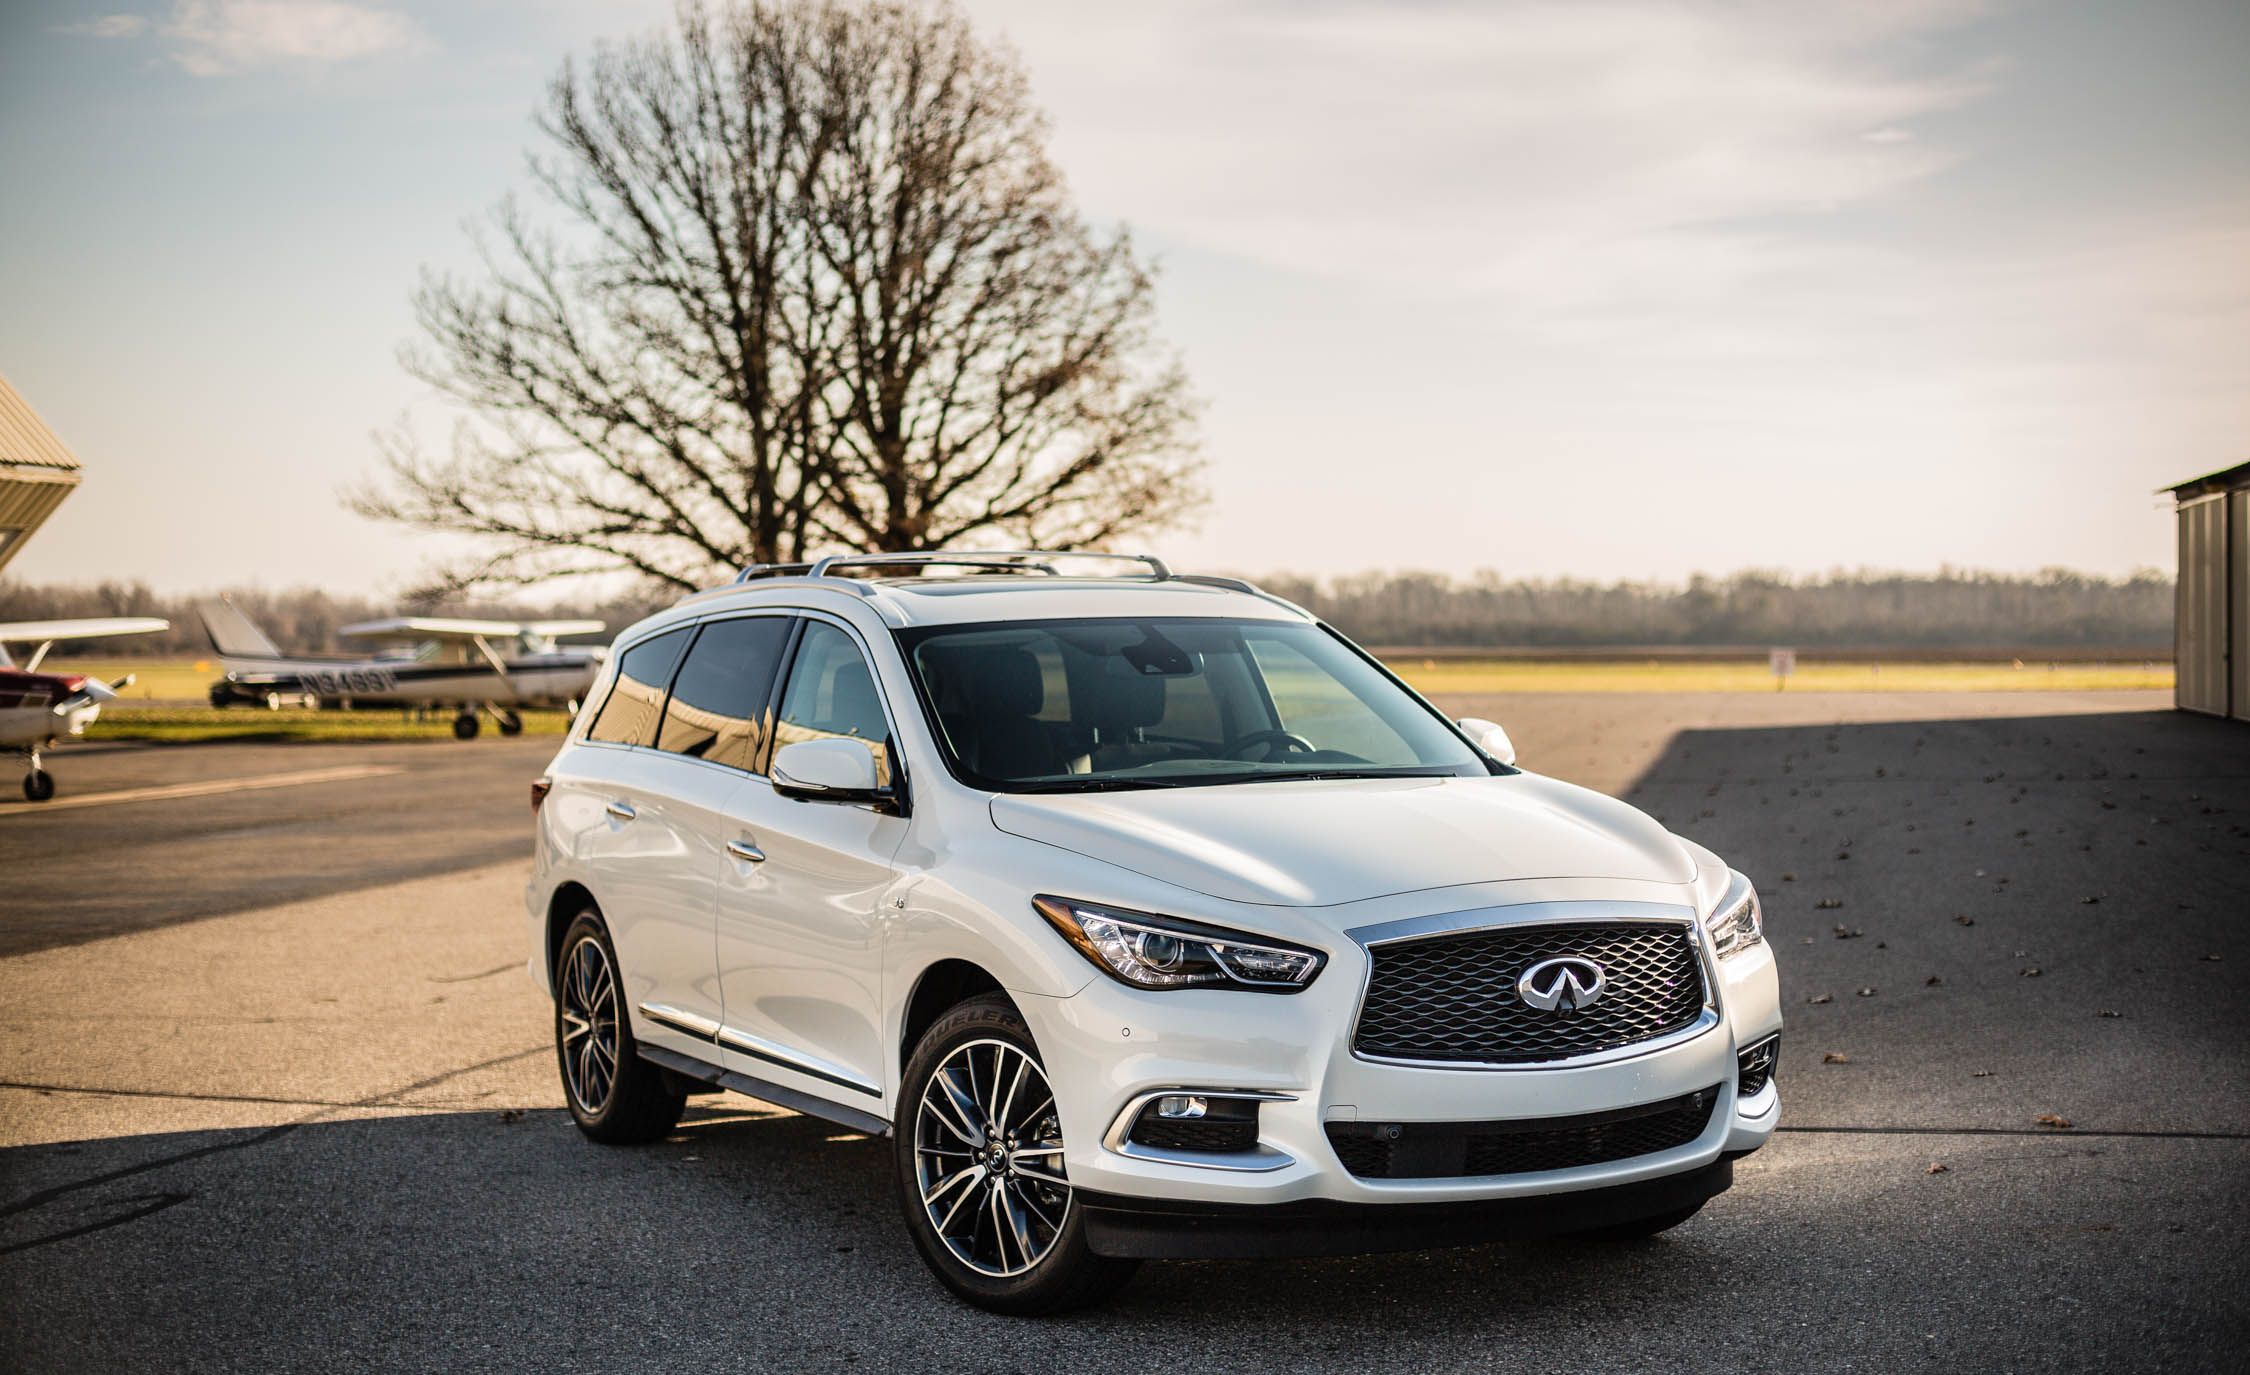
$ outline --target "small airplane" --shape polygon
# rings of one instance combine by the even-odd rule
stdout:
[[[601,633],[607,626],[600,619],[514,622],[406,616],[339,627],[339,634],[389,643],[393,646],[370,657],[286,653],[226,598],[197,604],[196,611],[227,673],[210,691],[213,707],[248,699],[277,709],[286,703],[456,708],[452,733],[464,741],[478,735],[481,711],[492,715],[504,736],[522,731],[521,706],[562,705],[574,712],[608,656],[606,646],[562,648],[555,643],[561,637]]]
[[[113,684],[79,674],[43,674],[37,671],[54,643],[70,640],[155,633],[169,629],[169,621],[156,618],[106,618],[0,624],[0,751],[24,756],[29,768],[22,785],[27,800],[44,803],[57,791],[53,775],[42,767],[41,753],[68,737],[78,737],[98,716],[102,706],[135,680],[130,673]],[[37,645],[20,669],[9,656],[6,646],[10,641]]]

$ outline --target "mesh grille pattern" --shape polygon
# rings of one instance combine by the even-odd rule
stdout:
[[[1624,1111],[1525,1121],[1385,1124],[1328,1123],[1326,1130],[1332,1149],[1354,1177],[1382,1179],[1493,1176],[1572,1168],[1633,1158],[1688,1145],[1707,1129],[1719,1091],[1714,1087],[1677,1099]]]
[[[1254,1118],[1230,1120],[1209,1118],[1188,1120],[1159,1118],[1148,1108],[1137,1119],[1130,1136],[1133,1142],[1151,1147],[1209,1153],[1228,1153],[1249,1151],[1257,1146],[1258,1124]]]
[[[1372,947],[1372,970],[1353,1044],[1360,1053],[1393,1058],[1519,1064],[1557,1060],[1619,1048],[1687,1028],[1700,1016],[1705,994],[1691,930],[1682,923],[1599,922],[1524,926],[1398,942]],[[1603,968],[1605,982],[1601,999],[1589,1007],[1566,1012],[1539,1011],[1518,998],[1515,982],[1529,966],[1562,955],[1584,956]]]

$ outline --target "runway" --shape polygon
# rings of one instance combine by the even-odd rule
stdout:
[[[1554,1243],[1288,1264],[1151,1265],[1106,1307],[1058,1321],[1018,1322],[960,1308],[924,1275],[895,1216],[884,1143],[738,1098],[703,1099],[673,1139],[638,1150],[583,1141],[560,1110],[547,1010],[523,972],[524,791],[547,745],[259,746],[57,754],[88,792],[361,765],[399,773],[0,819],[6,953],[0,956],[0,1364],[9,1369],[692,1368],[955,1370],[2017,1369],[2219,1369],[2237,1365],[2250,1322],[2250,970],[2250,731],[2160,710],[2147,696],[1512,698],[1443,704],[1505,721],[1529,766],[1619,791],[1757,877],[1784,977],[1783,1132],[1700,1217],[1655,1243],[1614,1249]]]

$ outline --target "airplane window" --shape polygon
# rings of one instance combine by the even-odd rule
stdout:
[[[623,653],[616,681],[587,735],[587,740],[645,746],[653,744],[672,675],[689,635],[684,627],[642,642]]]
[[[770,691],[786,639],[790,618],[770,615],[706,623],[680,667],[658,733],[656,747],[749,771],[755,770],[766,727]]]
[[[808,621],[793,662],[776,729],[777,746],[810,739],[845,737],[863,741],[874,756],[881,785],[890,785],[888,728],[872,674],[856,643],[842,630],[826,622]]]

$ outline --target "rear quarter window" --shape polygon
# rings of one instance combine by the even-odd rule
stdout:
[[[654,745],[666,697],[689,633],[685,626],[640,642],[622,654],[615,682],[586,736],[589,741],[644,746]]]

